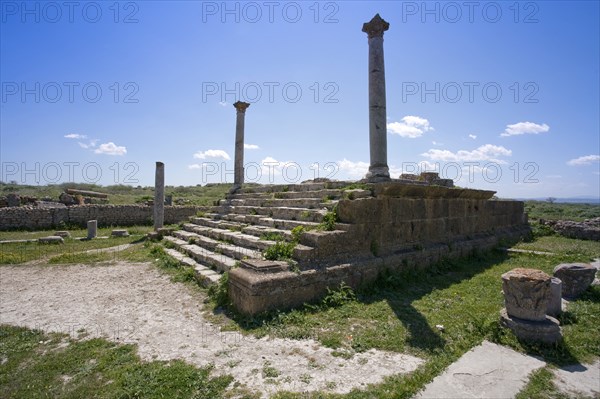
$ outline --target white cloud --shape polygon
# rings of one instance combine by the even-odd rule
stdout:
[[[352,177],[357,177],[361,178],[365,176],[368,171],[369,163],[360,161],[356,162],[351,161],[344,158],[343,160],[337,162],[340,171],[345,172]]]
[[[432,160],[445,161],[491,161],[500,163],[504,163],[496,157],[507,156],[512,156],[512,151],[502,146],[497,146],[490,144],[485,144],[472,151],[460,150],[455,153],[448,150],[431,149],[421,155]]]
[[[593,163],[600,162],[600,155],[589,155],[585,156],[582,156],[578,158],[572,159],[567,162],[568,165],[573,166],[577,166],[593,164]]]
[[[64,135],[65,138],[72,139],[84,139],[88,137],[86,135],[76,134],[72,133],[74,134],[70,134]]]
[[[195,169],[201,169],[202,167],[202,165],[198,164],[190,164],[189,166],[188,164],[188,169],[194,170]]]
[[[436,141],[432,141],[432,145],[438,146],[442,146],[445,144]]]
[[[477,135],[471,134],[469,134],[468,137],[474,140],[477,138]]]
[[[229,155],[223,150],[208,150],[203,152],[201,151],[196,152],[193,156],[196,159],[219,158],[222,158],[226,160],[230,160],[231,159]]]
[[[547,175],[546,178],[553,179],[561,179],[562,177],[562,175]]]
[[[507,137],[516,135],[531,134],[537,134],[544,133],[549,131],[550,127],[545,123],[541,125],[535,123],[529,122],[521,122],[507,126],[504,132],[499,135],[502,137]]]
[[[100,144],[100,145],[94,152],[98,154],[117,155],[121,156],[126,154],[127,152],[126,147],[122,146],[118,146],[116,145],[112,142],[107,142],[109,143]]]
[[[257,150],[261,148],[257,145],[253,144],[244,144],[244,149],[253,150]]]
[[[78,142],[79,146],[82,148],[87,149],[96,147],[96,145],[98,141],[99,140],[95,139],[93,140],[92,140],[88,143],[87,144],[82,142]]]
[[[224,107],[228,105],[229,104],[225,101],[220,101],[219,104],[220,105]]]
[[[261,171],[263,176],[268,176],[270,180],[274,176],[278,176],[282,175],[282,171],[284,167],[293,162],[287,161],[279,161],[274,158],[268,155],[267,157],[260,161]]]
[[[418,174],[422,171],[439,171],[439,163],[431,163],[427,161],[422,161],[418,163],[408,162],[404,163],[399,167],[395,165],[389,165],[389,173],[392,178],[397,178],[404,173]],[[370,165],[368,162],[358,161],[356,162],[345,159],[337,162],[339,172],[345,172],[345,174],[351,178],[363,178],[367,174]]]
[[[422,136],[426,132],[434,129],[430,124],[428,120],[417,116],[409,116],[402,117],[401,122],[395,122],[387,123],[387,129],[389,133],[393,134],[397,134],[402,137],[411,138],[417,138]]]

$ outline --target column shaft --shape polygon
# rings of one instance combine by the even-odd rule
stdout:
[[[233,190],[240,189],[244,181],[244,141],[245,119],[245,111],[251,105],[248,103],[238,101],[233,104],[237,111],[236,116],[236,131],[235,148],[234,171],[234,183]]]
[[[369,57],[368,65],[369,71],[369,130],[370,162],[369,171],[365,177],[370,180],[386,180],[390,178],[389,169],[387,162],[387,130],[386,97],[383,40],[383,32],[389,28],[389,24],[386,22],[377,14],[370,22],[363,25],[363,31],[368,33]]]
[[[164,163],[160,162],[156,162],[155,181],[154,209],[154,227],[155,231],[163,227],[164,223]]]

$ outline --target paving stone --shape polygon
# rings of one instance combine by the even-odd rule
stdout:
[[[485,341],[482,344],[470,350],[427,385],[423,391],[415,397],[420,398],[454,398],[458,399],[473,398],[513,398],[524,388],[528,381],[528,374],[546,365],[544,362],[536,358],[519,353],[509,348]]]
[[[559,390],[573,397],[585,397],[596,398],[600,397],[600,359],[590,364],[578,364],[562,367],[553,371],[555,377],[553,382]]]

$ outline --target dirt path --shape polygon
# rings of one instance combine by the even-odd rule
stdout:
[[[342,393],[367,384],[380,382],[385,376],[410,372],[421,364],[422,360],[408,355],[372,350],[359,354],[348,360],[332,356],[332,351],[311,340],[258,339],[231,332],[222,332],[203,317],[203,295],[182,284],[173,283],[150,264],[122,263],[105,266],[70,265],[66,266],[0,266],[0,323],[37,328],[47,331],[68,333],[76,338],[84,329],[91,337],[101,336],[119,342],[138,344],[140,356],[146,360],[183,359],[200,367],[214,362],[217,373],[234,375],[235,380],[266,395],[285,389],[300,392],[319,390]],[[262,374],[264,365],[277,369],[279,376],[266,381]]]

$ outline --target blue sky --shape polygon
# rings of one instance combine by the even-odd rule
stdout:
[[[377,12],[391,25],[384,37],[388,124],[388,162],[394,178],[402,172],[436,170],[460,186],[496,190],[501,197],[547,197],[600,196],[599,2],[436,2],[388,1],[290,2],[152,1],[130,2],[2,2],[1,51],[0,155],[3,181],[46,184],[66,181],[153,185],[155,160],[165,162],[168,185],[191,185],[232,180],[235,128],[235,100],[249,101],[245,132],[247,181],[295,182],[313,178],[360,179],[369,165],[368,116],[367,35],[360,30]]]

